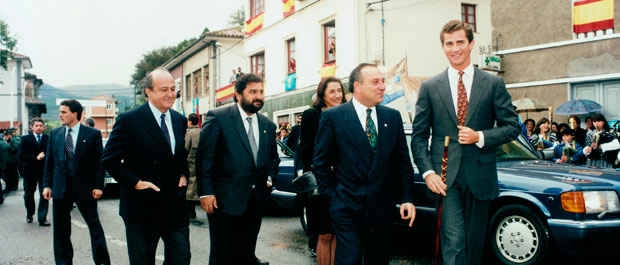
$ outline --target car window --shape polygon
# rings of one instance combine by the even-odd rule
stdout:
[[[524,160],[535,160],[540,159],[534,150],[525,139],[521,134],[517,139],[502,145],[497,149],[496,153],[497,157],[497,161]]]
[[[278,148],[278,153],[280,157],[286,156],[287,157],[291,157],[291,158],[295,156],[295,152],[293,151],[281,141],[277,140]]]

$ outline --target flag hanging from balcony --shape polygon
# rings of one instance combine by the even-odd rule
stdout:
[[[614,27],[614,0],[575,0],[573,4],[573,33],[582,33],[595,31],[609,29]]]
[[[285,80],[285,91],[290,91],[296,89],[296,73],[290,73]]]
[[[262,28],[264,20],[264,13],[260,13],[246,21],[245,30],[245,34],[247,35],[251,35]]]
[[[233,84],[229,84],[229,85],[222,87],[216,90],[216,102],[220,102],[233,97],[234,95],[234,86]]]
[[[331,63],[327,64],[324,64],[320,70],[320,77],[323,78],[334,76],[335,76],[336,71],[336,67],[335,63]]]
[[[283,17],[285,17],[285,18],[289,16],[295,12],[295,0],[282,0],[283,4]]]

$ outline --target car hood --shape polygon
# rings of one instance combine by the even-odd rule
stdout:
[[[546,191],[550,188],[566,190],[576,189],[578,190],[603,189],[613,189],[620,190],[620,171],[613,169],[603,169],[571,165],[553,163],[549,161],[537,160],[527,160],[525,161],[519,161],[501,162],[497,163],[500,186],[505,185],[512,186],[516,183],[528,183],[529,188],[536,189],[541,189]]]

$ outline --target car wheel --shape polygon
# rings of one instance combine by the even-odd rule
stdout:
[[[490,223],[489,240],[493,254],[502,264],[512,264],[527,265],[542,264],[546,255],[549,250],[550,240],[549,230],[538,215],[531,209],[525,206],[512,204],[501,207],[493,216]]]
[[[305,234],[306,233],[307,235],[308,229],[308,216],[307,205],[304,203],[301,208],[300,217],[299,216],[300,222],[300,223]]]

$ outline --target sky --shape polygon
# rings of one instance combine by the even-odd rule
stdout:
[[[229,16],[238,8],[246,4],[247,0],[51,0],[0,0],[0,18],[8,24],[10,32],[19,40],[15,51],[30,57],[33,67],[28,72],[35,74],[46,83],[59,87],[63,86],[111,83],[128,86],[135,65],[148,51],[162,47],[174,45],[183,40],[199,36],[205,26],[212,31],[228,27]]]

